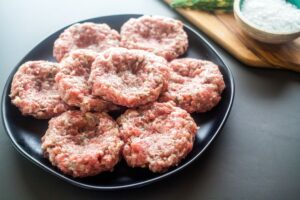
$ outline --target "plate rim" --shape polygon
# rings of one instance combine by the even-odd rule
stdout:
[[[145,14],[117,14],[115,15],[107,15],[90,18],[74,22],[52,33],[46,37],[40,42],[35,45],[17,64],[15,67],[13,67],[8,77],[4,86],[2,95],[1,100],[1,113],[3,126],[5,131],[14,147],[21,155],[34,164],[50,174],[55,175],[59,178],[76,186],[87,189],[96,190],[117,190],[141,187],[157,181],[162,180],[181,171],[191,164],[201,156],[219,134],[224,125],[227,120],[229,115],[232,108],[233,103],[235,94],[235,83],[233,75],[229,67],[225,63],[222,58],[214,47],[204,37],[191,27],[187,25],[181,20],[185,28],[190,31],[203,41],[206,46],[216,55],[223,65],[224,70],[227,71],[229,81],[230,85],[231,91],[229,98],[229,104],[226,110],[225,114],[220,123],[217,129],[211,138],[206,143],[204,147],[193,157],[188,161],[182,165],[173,169],[172,171],[169,171],[163,174],[160,174],[156,177],[146,180],[135,183],[123,185],[113,186],[98,186],[82,183],[75,180],[69,177],[57,172],[51,168],[47,166],[42,164],[36,159],[32,156],[27,153],[17,142],[14,137],[12,133],[13,131],[9,129],[8,121],[6,117],[6,107],[5,105],[9,86],[15,73],[19,67],[23,59],[29,54],[38,46],[44,42],[50,37],[55,34],[76,23],[80,23],[88,21],[96,20],[100,18],[113,17],[139,17]]]

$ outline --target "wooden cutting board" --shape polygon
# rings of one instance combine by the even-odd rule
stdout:
[[[243,33],[236,22],[232,13],[213,13],[188,9],[181,9],[176,9],[178,12],[211,38],[229,52],[240,61],[250,66],[257,67],[282,68],[300,72],[300,38],[288,43],[277,45],[261,43],[249,37]],[[172,0],[163,0],[169,4]]]

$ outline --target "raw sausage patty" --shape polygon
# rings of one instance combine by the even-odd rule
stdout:
[[[94,51],[82,49],[78,49],[70,52],[65,57],[60,63],[61,69],[56,75],[55,79],[58,85],[59,92],[62,98],[68,105],[80,107],[84,111],[103,111],[116,110],[117,106],[98,97],[93,96],[91,93],[91,88],[88,84],[88,80],[90,73],[92,64],[98,54]]]
[[[167,63],[165,59],[152,53],[140,50],[129,50],[122,48],[112,48],[102,53],[97,57],[92,66],[92,71],[89,79],[92,85],[92,93],[116,104],[129,107],[134,107],[155,101],[167,83],[166,71],[168,71],[167,67]]]
[[[214,106],[218,104],[221,98],[221,94],[225,87],[225,85],[222,74],[219,70],[218,66],[211,62],[203,60],[190,58],[185,58],[181,59],[176,59],[169,63],[169,66],[171,70],[170,74],[170,78],[167,92],[163,93],[160,98],[160,101],[174,101],[176,105],[186,110],[191,113],[196,112],[205,112],[211,110]]]
[[[82,24],[78,23],[71,26],[64,31],[54,43],[53,54],[57,61],[61,61],[65,54],[75,49],[90,49],[95,51],[100,52],[111,47],[115,47],[119,46],[119,42],[120,38],[119,34],[116,30],[112,29],[106,24],[98,24],[87,22]]]
[[[57,87],[55,83],[54,78],[57,73],[59,69],[58,65],[54,63],[46,61],[29,61],[20,66],[20,67],[14,76],[11,87],[11,91],[10,95],[13,104],[19,108],[23,115],[30,115],[36,118],[41,119],[47,119],[57,115],[67,110],[68,106],[62,101],[58,92]]]
[[[49,121],[49,126],[45,134],[42,138],[42,147],[45,157],[49,158],[50,162],[64,173],[76,177],[83,177],[96,175],[104,171],[111,171],[118,162],[120,158],[120,153],[123,143],[119,136],[119,131],[118,126],[112,118],[105,113],[83,113],[80,111],[68,111],[54,118]]]
[[[156,102],[142,107],[136,110],[132,109],[127,110],[124,114],[119,117],[117,121],[120,127],[121,136],[125,144],[123,150],[123,155],[128,165],[132,167],[147,167],[154,172],[163,172],[172,166],[176,166],[192,149],[197,127],[189,113],[182,109],[174,106],[173,102],[161,103]]]
[[[125,47],[129,49],[140,49],[152,52],[167,59],[167,60],[171,60],[185,53],[188,47],[188,41],[186,32],[183,29],[183,25],[180,21],[173,19],[165,17],[159,16],[143,16],[137,19],[133,18],[131,19],[124,24],[121,29],[121,46]]]

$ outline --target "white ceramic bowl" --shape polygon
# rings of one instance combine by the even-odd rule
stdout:
[[[241,4],[244,0],[235,0],[234,3],[234,15],[237,22],[241,28],[246,34],[255,39],[265,43],[271,43],[275,44],[287,42],[295,39],[300,36],[300,31],[293,32],[287,33],[277,33],[265,31],[258,27],[250,21],[246,19],[241,11]]]

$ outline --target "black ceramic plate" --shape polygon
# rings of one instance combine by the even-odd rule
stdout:
[[[151,183],[160,180],[181,170],[200,156],[220,131],[228,116],[233,102],[234,92],[234,84],[232,75],[230,71],[216,52],[202,37],[189,27],[184,27],[188,35],[189,41],[189,50],[183,57],[188,57],[204,59],[212,61],[218,65],[224,77],[226,88],[223,93],[221,102],[212,111],[202,114],[193,114],[193,117],[198,125],[201,127],[197,134],[192,152],[176,167],[170,169],[166,172],[161,174],[156,173],[152,173],[146,169],[131,168],[127,167],[125,162],[123,161],[116,166],[114,171],[101,174],[93,177],[85,178],[74,178],[64,175],[56,168],[52,166],[48,160],[43,157],[40,145],[41,145],[40,139],[47,128],[47,120],[39,120],[29,117],[22,116],[18,109],[12,105],[9,96],[12,78],[19,66],[26,61],[42,59],[47,60],[54,61],[52,54],[53,43],[59,35],[65,28],[62,29],[51,35],[39,44],[24,57],[14,69],[8,79],[2,97],[2,116],[5,128],[13,144],[20,153],[35,164],[52,174],[70,183],[84,188],[104,190],[108,190],[137,187]],[[133,17],[138,17],[141,15],[115,15],[95,18],[83,21],[88,21],[98,23],[106,23],[118,31],[124,22]]]

